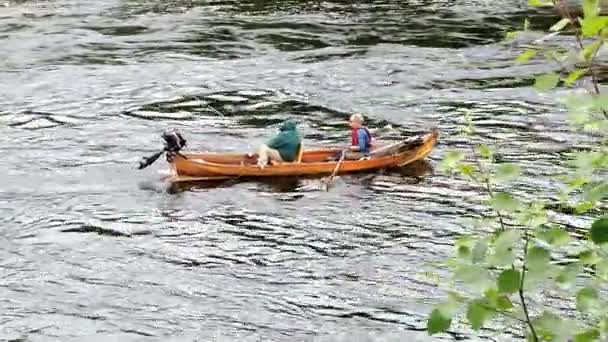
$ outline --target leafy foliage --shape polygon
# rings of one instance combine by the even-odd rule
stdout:
[[[500,164],[497,168],[494,177],[495,180],[500,181],[509,181],[515,179],[520,175],[521,171],[520,167],[518,165],[510,163],[506,163],[504,164]]]
[[[430,334],[434,334],[446,331],[450,328],[451,322],[451,317],[447,317],[438,309],[434,309],[431,313],[427,323],[427,329]]]
[[[608,242],[608,218],[600,218],[592,224],[590,231],[590,237],[593,242],[597,244],[603,244]]]
[[[476,300],[470,302],[468,306],[467,314],[467,318],[470,322],[471,326],[474,330],[479,330],[484,324],[486,320],[490,318],[493,314],[492,310],[487,309],[483,300]]]
[[[559,81],[559,76],[558,74],[554,72],[550,72],[536,77],[534,86],[537,90],[542,91],[547,91],[552,89],[556,87]]]
[[[506,211],[515,211],[519,208],[520,204],[518,200],[514,198],[511,194],[502,192],[495,194],[492,198],[491,203],[493,208],[497,210]]]
[[[509,269],[502,272],[497,279],[499,291],[505,293],[513,293],[518,291],[520,286],[521,276],[519,271],[514,269]]]
[[[464,285],[464,293],[451,292],[447,301],[436,306],[431,312],[427,326],[429,334],[447,331],[460,306],[472,330],[482,329],[495,315],[503,315],[522,323],[530,341],[548,341],[569,340],[577,342],[597,341],[608,338],[608,311],[599,289],[608,283],[608,216],[598,217],[595,213],[604,211],[608,194],[608,139],[604,139],[588,151],[578,151],[570,155],[571,174],[555,178],[565,186],[556,188],[556,197],[560,198],[559,206],[573,209],[574,214],[596,215],[588,225],[587,240],[558,224],[551,222],[547,213],[552,208],[542,201],[529,201],[517,196],[516,181],[522,173],[521,167],[514,163],[496,163],[496,154],[492,147],[485,145],[474,146],[473,153],[455,150],[448,152],[441,163],[443,171],[475,181],[486,190],[488,208],[493,212],[478,225],[495,228],[493,232],[474,230],[456,241],[456,256],[448,262],[459,288]],[[583,18],[572,17],[566,10],[562,12],[563,17],[549,28],[551,32],[567,31],[576,33],[577,50],[564,53],[552,47],[528,46],[514,61],[520,65],[545,55],[549,63],[559,63],[560,72],[552,71],[536,76],[534,88],[541,92],[551,91],[562,82],[569,87],[582,82],[576,82],[589,76],[594,86],[591,93],[575,93],[557,98],[567,109],[574,128],[593,132],[608,138],[608,95],[600,94],[593,63],[600,48],[608,37],[608,17],[600,15],[599,0],[582,0]],[[566,292],[578,312],[574,319],[567,319],[547,310],[542,301],[533,303],[536,307],[530,311],[527,292],[554,287]],[[471,135],[476,132],[470,114],[466,111],[464,134]],[[529,7],[554,6],[554,0],[528,0]],[[580,63],[571,70],[564,70],[567,56],[578,56]],[[514,39],[518,32],[508,32],[507,39]],[[528,30],[529,23],[526,18],[523,31]],[[567,261],[561,259],[565,252],[568,257]],[[511,189],[503,188],[508,181]]]

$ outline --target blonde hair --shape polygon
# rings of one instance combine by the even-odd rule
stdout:
[[[357,113],[350,115],[350,121],[356,121],[360,123],[363,123],[364,121],[364,119],[362,115]]]

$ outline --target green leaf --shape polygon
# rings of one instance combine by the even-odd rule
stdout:
[[[463,246],[469,247],[473,246],[474,242],[474,237],[471,235],[463,235],[456,239],[455,244],[456,247]]]
[[[570,21],[568,18],[564,18],[562,19],[551,27],[550,30],[551,31],[555,32],[560,31],[570,23]]]
[[[604,317],[600,319],[599,327],[600,331],[604,334],[608,333],[608,316],[604,316]]]
[[[569,95],[560,100],[567,107],[569,111],[574,112],[586,112],[592,108],[594,103],[594,97],[588,94],[577,94],[575,95]]]
[[[590,116],[588,112],[581,111],[578,111],[574,112],[569,112],[568,114],[568,118],[569,122],[575,126],[580,126],[585,124],[589,122],[590,118]]]
[[[565,81],[566,85],[568,86],[572,86],[579,78],[587,73],[589,69],[576,69],[570,73]]]
[[[604,157],[601,153],[595,152],[579,152],[575,154],[575,158],[570,164],[579,169],[578,171],[582,172],[586,171],[585,174],[587,174],[595,170],[595,169],[603,167],[604,160],[603,162]]]
[[[595,276],[600,279],[604,281],[608,280],[608,260],[604,258],[601,259],[596,262],[596,272]]]
[[[608,137],[608,120],[602,118],[598,116],[592,118],[587,122],[585,123],[583,127],[583,131],[588,132],[596,132],[596,134],[601,135],[605,135],[603,136]]]
[[[469,259],[471,255],[471,249],[473,245],[474,242],[471,236],[467,235],[466,235],[459,238],[455,241],[455,245],[457,252],[458,257],[462,259]]]
[[[449,292],[447,301],[445,301],[435,306],[435,309],[439,310],[442,316],[448,318],[452,318],[456,313],[458,309],[460,297],[457,293],[453,292]]]
[[[525,51],[520,54],[516,60],[516,63],[521,64],[525,63],[532,58],[538,54],[537,50],[530,49],[526,49]]]
[[[517,200],[513,198],[511,194],[502,192],[495,194],[491,200],[491,204],[494,209],[501,211],[515,211],[519,208],[520,204]]]
[[[589,330],[582,331],[574,335],[574,338],[573,342],[590,342],[599,340],[600,334],[599,330],[595,329],[587,329]]]
[[[550,252],[544,248],[537,246],[533,246],[535,247],[530,248],[527,255],[527,264],[529,268],[530,272],[535,272],[540,271],[546,269],[549,263],[550,259]]]
[[[603,244],[608,242],[608,217],[598,219],[592,224],[590,232],[590,238],[594,243],[599,244]]]
[[[599,15],[600,8],[599,5],[598,0],[583,0],[583,8],[584,18],[586,19],[595,17]]]
[[[520,239],[520,232],[514,229],[509,229],[504,231],[500,232],[495,242],[495,250],[499,252],[510,250],[512,249],[514,243]]]
[[[517,223],[521,225],[530,227],[535,228],[546,224],[548,221],[546,209],[544,208],[545,204],[541,202],[534,202],[527,206],[523,206],[521,211],[516,216]]]
[[[594,203],[598,202],[602,200],[606,197],[608,197],[608,182],[603,182],[598,185],[594,186],[593,188],[589,189],[585,195],[586,199],[590,202]]]
[[[551,5],[550,1],[544,0],[528,0],[528,5],[532,7],[536,7],[547,6]]]
[[[514,307],[511,301],[508,296],[504,295],[500,295],[498,298],[497,302],[497,306],[500,310],[507,311],[513,308]]]
[[[463,158],[464,160],[464,155],[462,152],[453,150],[446,153],[446,154],[442,161],[442,167],[444,171],[450,171],[454,169]]]
[[[497,280],[498,290],[503,293],[513,293],[518,291],[520,286],[521,277],[519,271],[512,269],[507,269],[500,274]]]
[[[432,311],[427,321],[427,330],[430,335],[447,331],[451,324],[452,318],[456,312],[458,307],[458,295],[454,293],[449,293],[447,301],[436,306]]]
[[[493,308],[497,307],[498,303],[499,294],[496,288],[488,288],[484,293],[484,299],[488,306]]]
[[[488,246],[488,240],[486,239],[479,239],[475,244],[472,251],[472,263],[478,263],[484,260],[485,257],[487,252]]]
[[[471,289],[477,291],[482,292],[492,285],[489,272],[485,269],[479,266],[475,265],[462,265],[457,268],[454,273],[455,278],[462,281]]]
[[[526,272],[525,279],[523,286],[526,293],[531,293],[536,290],[540,288],[544,288],[548,281],[549,276],[548,271],[546,272],[536,270],[533,272]]]
[[[582,53],[585,60],[590,60],[591,57],[595,55],[596,51],[598,50],[602,43],[602,40],[598,40],[590,44],[585,47]]]
[[[576,327],[570,322],[562,319],[556,315],[545,311],[539,316],[533,319],[532,323],[536,330],[540,341],[558,341],[565,340]]]
[[[471,253],[470,249],[466,246],[459,246],[457,249],[458,258],[467,259],[470,257]]]
[[[572,263],[563,267],[561,271],[555,279],[562,289],[567,289],[571,288],[574,284],[578,275],[583,269],[583,264],[576,262],[578,263]]]
[[[498,309],[500,311],[508,311],[514,307],[511,301],[508,296],[509,295],[503,294],[499,294],[497,290],[493,288],[489,288],[484,294],[485,304],[492,308]]]
[[[503,163],[505,164],[500,164],[496,170],[495,177],[498,181],[508,181],[512,180],[516,178],[520,175],[521,171],[520,167],[518,165],[510,163]]]
[[[583,312],[588,312],[592,310],[598,303],[599,295],[597,289],[587,287],[578,291],[576,297],[576,306],[578,311]]]
[[[498,266],[503,266],[512,265],[514,258],[512,250],[513,248],[513,244],[520,239],[520,233],[516,230],[511,229],[499,233],[498,237],[495,242],[494,253],[489,257],[488,262],[493,265]]]
[[[510,31],[512,32],[507,32],[506,35],[505,39],[508,41],[510,41],[516,39],[518,35],[518,32],[514,31]]]
[[[486,145],[481,144],[478,148],[480,154],[483,158],[488,159],[492,159],[493,154],[490,148]]]
[[[491,318],[493,312],[485,308],[482,301],[478,300],[469,302],[467,313],[467,318],[473,330],[478,330],[483,327],[484,324],[487,319]]]
[[[600,30],[606,27],[606,25],[608,22],[608,17],[604,16],[588,18],[583,19],[581,23],[582,31],[584,37],[589,37],[597,35]]]
[[[597,109],[598,110],[608,110],[608,94],[602,94],[593,98],[593,108]]]
[[[589,250],[589,249],[579,253],[578,256],[580,262],[586,265],[594,265],[600,261],[600,257],[598,255],[594,250]]]
[[[542,92],[550,90],[556,87],[559,81],[559,76],[558,74],[554,72],[549,72],[551,73],[544,74],[537,77],[536,77],[534,86],[537,90]]]
[[[575,214],[579,215],[580,214],[585,213],[592,209],[594,204],[588,201],[583,201],[585,202],[578,203],[575,205],[574,210]]]
[[[554,227],[549,230],[537,233],[537,237],[541,239],[549,244],[557,247],[567,245],[570,241],[570,236],[566,231],[561,229],[557,227]]]
[[[439,309],[434,309],[431,313],[427,322],[427,330],[430,336],[431,335],[447,331],[449,329],[452,320],[451,317],[445,317]]]
[[[564,62],[568,59],[568,56],[563,53],[558,52],[557,50],[551,49],[545,49],[543,52],[544,57],[550,60],[554,60],[559,63],[557,64],[561,64]]]
[[[462,175],[467,176],[473,178],[475,170],[474,166],[468,163],[460,163],[457,168],[457,169]]]

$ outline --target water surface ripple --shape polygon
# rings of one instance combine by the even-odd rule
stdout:
[[[246,341],[341,340],[422,341],[429,306],[445,295],[426,271],[446,272],[433,264],[450,254],[453,239],[466,231],[465,219],[484,215],[482,189],[471,183],[452,179],[438,171],[438,162],[447,149],[470,144],[456,134],[468,109],[478,128],[477,141],[498,145],[503,160],[521,163],[525,174],[518,184],[522,197],[545,196],[555,187],[549,177],[567,171],[563,156],[590,145],[591,138],[568,131],[564,114],[548,95],[540,96],[530,87],[534,75],[548,69],[543,64],[516,65],[512,62],[525,43],[542,36],[534,30],[513,43],[500,42],[506,32],[520,27],[528,14],[541,29],[553,20],[552,16],[529,13],[519,1],[507,1],[499,6],[489,1],[257,1],[169,1],[104,0],[8,1],[0,9],[0,209],[0,339],[32,341],[231,340]],[[298,120],[307,145],[335,144],[349,141],[345,121],[354,110],[367,115],[371,128],[394,127],[377,133],[379,139],[392,140],[438,126],[442,141],[427,160],[400,171],[343,177],[326,193],[315,179],[283,179],[270,182],[236,182],[192,186],[168,193],[157,173],[163,162],[143,171],[134,170],[137,160],[160,147],[159,134],[168,127],[179,128],[188,139],[190,148],[229,151],[252,149],[275,131],[277,124],[288,117]],[[504,331],[473,332],[457,324],[452,332],[437,339],[494,339]],[[571,229],[582,229],[589,220],[554,212],[555,218]],[[516,328],[508,339],[521,338]]]

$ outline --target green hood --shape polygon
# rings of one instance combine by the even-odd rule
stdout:
[[[288,120],[281,124],[281,125],[279,128],[280,131],[295,131],[296,129],[297,124],[293,121],[292,120]]]
[[[298,149],[301,143],[301,139],[297,131],[295,122],[291,120],[287,120],[279,126],[279,133],[274,137],[267,143],[268,147],[278,150],[281,156],[284,161],[294,161],[297,155]]]

